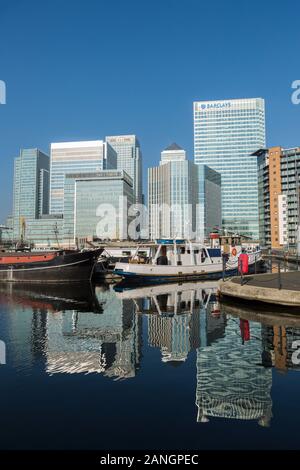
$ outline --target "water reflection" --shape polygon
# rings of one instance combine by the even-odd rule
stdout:
[[[0,324],[1,338],[6,340],[8,355],[8,364],[19,372],[30,373],[35,363],[49,376],[76,374],[100,374],[112,380],[135,379],[143,364],[143,355],[150,356],[153,351],[160,350],[160,364],[156,364],[157,374],[163,374],[163,368],[169,366],[183,366],[190,360],[195,361],[196,373],[195,403],[197,407],[194,418],[200,424],[219,418],[242,420],[256,420],[260,426],[270,426],[272,419],[272,367],[285,373],[290,369],[298,369],[299,365],[293,363],[293,342],[300,339],[300,319],[283,311],[276,314],[267,308],[255,312],[249,305],[219,304],[216,296],[217,282],[204,283],[188,283],[152,286],[127,290],[119,287],[83,285],[74,289],[57,286],[41,287],[0,286]],[[182,387],[189,387],[194,375],[188,383],[182,383]],[[144,374],[153,373],[145,367]],[[190,374],[195,374],[195,369],[191,368]]]
[[[125,379],[134,377],[140,365],[142,337],[141,324],[141,318],[136,316],[131,302],[127,300],[123,301],[117,298],[111,290],[97,287],[95,291],[97,302],[101,307],[101,315],[96,315],[92,312],[81,313],[76,310],[60,312],[54,316],[50,315],[47,322],[48,328],[48,335],[46,361],[46,369],[49,374],[62,373],[102,373],[106,376],[116,379]]]
[[[196,402],[198,409],[197,422],[206,422],[212,417],[248,420],[258,420],[261,425],[268,425],[272,415],[272,402],[271,397],[272,373],[270,369],[262,367],[261,353],[262,355],[261,326],[257,323],[250,326],[247,321],[228,317],[219,332],[222,337],[216,338],[213,345],[200,347],[197,352],[197,381]],[[226,317],[225,312],[221,314]]]
[[[212,307],[211,303],[215,297],[217,286],[216,282],[209,283],[190,283],[163,285],[125,290],[116,288],[116,296],[123,301],[132,299],[136,306],[136,312],[145,314],[147,315],[148,337],[148,343],[150,347],[160,348],[162,361],[170,365],[177,366],[185,362],[190,351],[199,348],[201,343],[201,317],[206,315],[206,311],[210,311]]]

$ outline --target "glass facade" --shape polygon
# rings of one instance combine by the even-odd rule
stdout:
[[[221,197],[221,174],[205,165],[198,165],[198,187],[199,189],[197,215],[197,236],[198,240],[203,241],[208,238],[210,233],[215,229],[220,229],[222,224]]]
[[[133,179],[133,189],[136,203],[143,204],[142,189],[142,154],[139,141],[135,135],[121,135],[119,136],[107,136],[106,140],[117,153],[117,166],[118,170],[123,170]]]
[[[74,243],[77,239],[79,243],[84,243],[84,241],[91,241],[96,238],[101,239],[111,238],[114,239],[127,239],[128,208],[134,203],[133,197],[132,180],[125,172],[121,171],[106,170],[101,172],[86,174],[68,174],[65,179],[64,202],[64,239]],[[108,234],[111,229],[112,233]]]
[[[251,154],[265,145],[265,111],[264,100],[259,98],[241,99],[215,101],[200,101],[194,102],[194,156],[196,164],[204,164],[219,172],[222,178],[222,220],[224,229],[258,239],[259,235],[258,208],[258,189],[257,158]]]
[[[53,214],[59,214],[64,212],[64,188],[65,176],[70,173],[86,173],[99,171],[107,169],[117,169],[117,155],[110,145],[100,140],[98,141],[89,141],[75,142],[55,143],[51,144],[51,172],[50,195],[50,212]]]
[[[27,225],[30,221],[38,218],[47,211],[49,198],[49,187],[47,183],[49,176],[49,168],[50,164],[49,157],[38,149],[21,149],[19,157],[15,159],[14,170],[13,205],[13,238],[17,240],[21,235],[21,227],[23,222]]]
[[[148,169],[148,193],[150,238],[154,239],[162,237],[171,238],[189,238],[203,240],[210,232],[214,228],[221,225],[221,175],[205,165],[197,165],[187,160],[186,152],[176,144],[172,144],[161,153],[160,166]]]
[[[31,243],[40,247],[49,248],[54,247],[56,248],[62,245],[64,241],[63,238],[63,220],[62,216],[51,216],[47,215],[39,219],[29,221],[26,227],[26,240]]]
[[[150,238],[154,239],[162,237],[171,238],[180,238],[185,237],[189,238],[191,233],[196,231],[196,217],[197,187],[197,172],[193,163],[188,161],[176,161],[165,163],[158,167],[148,169],[148,187],[149,195],[148,200],[149,208]]]

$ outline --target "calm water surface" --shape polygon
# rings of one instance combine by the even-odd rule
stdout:
[[[0,286],[0,332],[1,360],[0,371],[1,391],[0,414],[1,418],[0,445],[1,449],[185,449],[300,448],[299,420],[300,416],[300,367],[294,342],[300,339],[300,315],[288,316],[289,312],[281,312],[279,317],[270,307],[264,310],[245,305],[219,304],[215,296],[216,282],[163,285],[125,290],[102,285],[77,288]]]

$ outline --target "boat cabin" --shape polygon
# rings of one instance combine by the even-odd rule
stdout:
[[[145,263],[155,265],[184,266],[198,266],[202,264],[206,264],[221,263],[222,261],[221,248],[215,248],[205,247],[203,244],[184,240],[185,239],[158,239],[150,248],[149,258],[140,257],[139,251],[143,247],[139,247],[133,256],[131,262],[134,263]]]

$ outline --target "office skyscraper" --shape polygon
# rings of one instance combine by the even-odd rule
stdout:
[[[239,99],[220,101],[200,101],[194,102],[194,153],[195,163],[207,165],[220,173],[222,178],[222,214],[223,228],[233,232],[237,232],[258,239],[259,235],[258,208],[258,181],[257,158],[251,154],[259,149],[265,147],[265,111],[264,100],[260,98]]]
[[[94,141],[67,142],[59,143],[51,143],[51,172],[50,195],[50,210],[51,214],[56,214],[63,213],[64,209],[64,190],[65,176],[70,173],[88,173],[100,171],[107,169],[117,169],[117,154],[109,144],[100,140]]]
[[[117,153],[117,166],[118,170],[123,170],[133,179],[133,187],[135,202],[140,204],[143,202],[142,189],[142,155],[139,141],[135,135],[121,135],[117,136],[107,136],[106,140]]]
[[[161,154],[160,166],[148,169],[148,195],[150,238],[154,239],[162,237],[171,238],[182,237],[191,238],[190,234],[196,230],[196,205],[198,192],[197,181],[197,168],[193,162],[187,160],[186,156],[186,152],[174,143],[165,149]]]
[[[16,240],[20,238],[22,229],[22,224],[26,225],[30,221],[38,218],[47,213],[49,208],[49,169],[50,163],[49,156],[45,154],[38,149],[21,149],[20,156],[15,159],[14,168],[13,203],[13,236]]]
[[[93,241],[93,239],[128,239],[128,226],[130,219],[128,216],[128,209],[134,203],[133,196],[132,180],[124,171],[116,170],[105,170],[100,172],[67,174],[65,179],[64,200],[64,239],[71,243],[75,243],[76,239],[81,244],[87,241]],[[108,205],[112,208],[108,211],[106,209],[101,212],[101,204]]]
[[[176,144],[172,144],[161,152],[160,166],[148,169],[148,194],[150,238],[153,239],[162,237],[173,238],[178,237],[204,239],[212,229],[221,224],[221,179],[220,174],[204,165],[196,165],[192,162],[187,160],[186,152]]]

